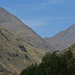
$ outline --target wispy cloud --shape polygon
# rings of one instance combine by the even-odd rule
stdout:
[[[40,3],[43,5],[49,5],[56,4],[64,2],[64,0],[49,0],[46,2]]]
[[[31,27],[42,26],[47,25],[50,24],[48,25],[52,24],[52,21],[55,21],[60,20],[58,21],[62,20],[75,19],[75,17],[54,17],[56,18],[52,17],[54,18],[44,18],[36,19],[28,20],[22,19],[23,22],[27,25]]]
[[[23,7],[28,8],[32,10],[37,10],[35,9],[39,10],[44,9],[48,6],[51,5],[59,4],[64,2],[64,0],[43,0],[45,1],[41,1],[41,3],[37,3],[27,4],[16,4],[17,7],[21,7],[25,8]]]
[[[44,19],[47,20],[63,20],[70,19],[74,19],[75,17],[71,16],[67,16],[69,17],[56,17]]]
[[[40,3],[34,4],[36,3],[30,4],[17,4],[17,6],[28,7],[38,6],[42,5],[43,6],[47,5],[58,4],[64,2],[64,0],[45,0]]]
[[[38,21],[38,19],[36,20],[32,19],[34,20],[22,20],[25,24],[31,27],[40,26],[49,24],[45,21],[43,21],[39,19]]]

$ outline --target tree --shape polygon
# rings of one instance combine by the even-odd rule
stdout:
[[[38,65],[36,63],[35,65],[33,64],[27,67],[27,68],[22,71],[20,75],[35,75],[35,74],[37,70]]]
[[[33,64],[22,71],[20,75],[67,75],[72,74],[72,71],[74,75],[75,70],[74,72],[72,67],[70,67],[70,64],[73,64],[75,65],[74,63],[75,61],[75,60],[71,60],[71,59],[73,56],[73,54],[71,50],[69,49],[68,51],[62,52],[60,53],[59,51],[55,51],[52,53],[48,52],[44,55],[46,56],[43,56],[42,61],[39,65],[35,64],[36,65]]]

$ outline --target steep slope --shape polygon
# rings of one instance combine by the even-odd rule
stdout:
[[[40,62],[42,57],[45,53],[45,51],[43,50],[38,49],[34,47],[29,43],[28,43],[22,39],[18,36],[12,33],[8,32],[5,28],[1,27],[0,28],[0,75],[4,74],[5,73],[7,75],[13,75],[13,73],[16,73],[14,75],[16,74],[16,75],[20,73],[22,69],[26,68],[27,66],[31,64],[36,62],[39,63]]]
[[[59,33],[54,36],[49,38],[45,38],[46,41],[51,44],[54,48],[58,50],[62,50],[70,46],[75,43],[75,24],[73,25],[66,30],[64,31],[59,32]]]
[[[73,51],[74,57],[75,59],[75,43],[73,44],[69,47],[63,50],[64,51],[70,50],[69,49]]]
[[[38,35],[30,28],[22,22],[16,17],[8,12],[4,9],[0,7],[0,26],[2,26],[11,31],[17,34],[26,41],[30,43],[37,48],[38,48],[48,51],[54,51],[55,49],[43,39]]]

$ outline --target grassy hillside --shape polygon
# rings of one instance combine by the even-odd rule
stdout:
[[[34,47],[34,46],[29,43],[28,43],[24,40],[22,39],[18,36],[12,33],[8,32],[5,28],[1,27],[0,28],[0,66],[1,64],[0,69],[0,74],[2,73],[3,75],[4,71],[6,74],[6,72],[11,74],[14,73],[19,74],[21,70],[25,68],[29,65],[36,62],[39,63],[40,62],[42,57],[45,53],[45,51],[39,49]],[[2,70],[3,68],[3,71],[1,71]]]
[[[42,49],[46,51],[54,51],[55,49],[42,38],[34,32],[31,28],[26,25],[20,20],[15,16],[8,12],[4,9],[0,7],[0,26],[2,26],[6,28],[8,30],[13,32],[17,34],[22,38],[28,42],[30,43],[37,48]]]

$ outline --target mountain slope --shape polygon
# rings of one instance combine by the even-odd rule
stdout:
[[[48,51],[54,51],[55,49],[43,39],[38,35],[30,28],[22,22],[16,17],[8,12],[4,9],[0,7],[0,26],[2,26],[9,30],[10,31],[11,31],[17,34],[26,41],[30,43],[37,48],[42,49]]]
[[[72,50],[74,55],[73,55],[75,59],[75,43],[73,44],[69,47],[63,50],[64,51],[68,51],[69,49]]]
[[[58,50],[62,50],[70,46],[75,43],[75,24],[73,25],[66,30],[64,31],[59,32],[59,33],[54,36],[49,38],[45,38],[46,41],[51,44],[54,48]]]
[[[0,27],[0,75],[3,75],[5,73],[7,75],[13,75],[13,73],[16,73],[14,75],[16,74],[17,75],[17,74],[20,75],[18,74],[22,71],[21,70],[25,68],[29,65],[36,62],[39,63],[40,62],[42,57],[45,53],[45,51],[43,50],[41,50],[32,46],[30,43],[28,43],[22,39],[18,36],[12,33],[11,33],[4,28],[2,27]]]

